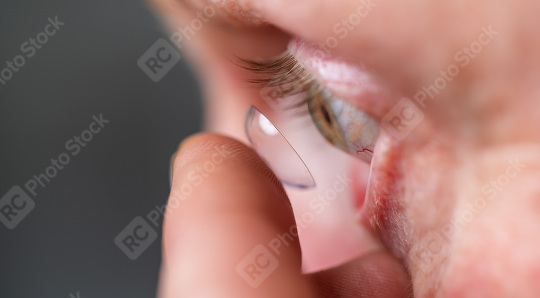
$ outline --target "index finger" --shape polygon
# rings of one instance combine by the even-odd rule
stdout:
[[[279,181],[253,150],[230,138],[211,134],[200,134],[183,142],[173,164],[172,188],[164,223],[164,254],[160,297],[273,297],[292,294],[296,297],[309,297],[310,293],[307,278],[301,274],[301,255],[297,235],[290,235],[295,228],[293,215],[287,198]],[[280,237],[286,239],[278,245],[274,240]]]

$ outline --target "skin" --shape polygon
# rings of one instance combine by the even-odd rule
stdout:
[[[364,205],[359,207],[359,224],[371,231],[372,239],[363,239],[369,249],[347,264],[314,275],[302,275],[300,270],[301,256],[298,243],[287,247],[280,258],[278,270],[260,288],[252,289],[233,271],[236,265],[256,244],[265,243],[294,224],[294,218],[287,206],[287,198],[271,172],[250,149],[234,139],[214,134],[197,135],[183,142],[173,163],[173,194],[188,182],[190,169],[201,166],[213,156],[212,146],[224,146],[237,153],[217,166],[215,171],[166,217],[164,228],[164,260],[159,293],[161,297],[223,296],[238,297],[383,297],[413,296],[424,297],[536,297],[540,292],[540,241],[538,237],[540,197],[540,117],[536,116],[539,106],[540,39],[536,31],[540,21],[535,15],[540,5],[532,1],[441,2],[417,1],[380,1],[332,50],[332,55],[363,64],[376,75],[387,95],[379,101],[367,103],[353,98],[342,98],[380,120],[403,96],[412,99],[453,63],[457,54],[480,38],[483,28],[493,28],[496,34],[459,72],[433,99],[415,103],[424,115],[423,121],[402,141],[383,133],[379,138],[375,151]],[[207,129],[242,140],[242,120],[249,104],[262,105],[257,91],[245,87],[244,80],[250,75],[230,63],[230,53],[248,59],[266,59],[281,53],[292,36],[317,43],[337,34],[331,29],[358,8],[358,1],[260,0],[244,0],[230,6],[195,0],[186,1],[156,0],[152,3],[170,29],[185,28],[199,11],[212,4],[217,13],[193,38],[181,45],[200,76],[205,93]],[[250,181],[239,187],[231,187],[236,181]],[[227,7],[240,8],[242,13],[232,13]],[[355,179],[368,181],[362,174]],[[309,243],[301,250],[310,251]]]

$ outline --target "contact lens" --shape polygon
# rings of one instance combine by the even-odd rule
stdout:
[[[274,172],[279,179],[286,185],[297,188],[311,188],[315,186],[315,182],[310,172],[304,162],[286,139],[281,133],[260,110],[253,106],[251,106],[247,114],[245,122],[245,132],[247,137],[253,148],[263,159]]]

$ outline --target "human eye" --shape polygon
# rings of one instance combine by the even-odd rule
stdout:
[[[282,106],[278,109],[284,111],[295,109],[305,110],[310,116],[317,129],[328,142],[342,150],[370,164],[375,149],[375,145],[379,132],[379,124],[375,117],[340,97],[322,83],[301,64],[294,56],[287,52],[281,56],[264,62],[255,62],[242,60],[239,64],[244,68],[252,72],[255,78],[248,80],[266,90],[263,95],[270,96]],[[307,109],[300,108],[306,105]]]
[[[321,134],[332,144],[350,154],[370,163],[373,155],[375,144],[379,131],[379,125],[375,119],[366,112],[355,107],[346,101],[333,94],[328,90],[318,84],[314,83],[308,90],[307,95],[307,102],[311,118]]]

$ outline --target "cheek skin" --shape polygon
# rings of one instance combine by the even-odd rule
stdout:
[[[501,147],[493,149],[479,148],[468,148],[456,149],[450,142],[437,138],[421,142],[413,137],[415,147],[401,146],[401,153],[383,157],[396,166],[392,177],[393,189],[379,184],[372,185],[369,201],[372,210],[388,209],[381,214],[396,212],[394,217],[370,217],[371,224],[379,230],[386,245],[394,248],[394,253],[403,258],[411,274],[416,295],[420,297],[502,297],[517,296],[524,297],[540,290],[536,281],[540,275],[540,242],[537,236],[537,228],[540,224],[538,199],[540,195],[540,162],[538,145]],[[378,153],[385,154],[384,144]],[[379,183],[386,178],[379,175]]]
[[[539,200],[540,196],[540,160],[538,156],[538,145],[530,147],[519,145],[513,145],[479,153],[464,166],[461,176],[462,194],[455,211],[451,227],[447,229],[452,241],[452,250],[447,259],[447,269],[445,273],[445,284],[440,291],[447,296],[473,295],[477,297],[531,297],[531,293],[538,293],[540,289],[537,281],[540,274],[540,242],[537,235],[540,222],[538,215],[540,208]]]
[[[407,264],[414,278],[413,283],[418,292],[436,288],[443,280],[446,264],[446,260],[450,244],[441,240],[438,235],[444,235],[444,229],[446,224],[451,221],[456,205],[456,198],[460,196],[459,187],[456,183],[457,167],[461,162],[447,142],[436,138],[415,147],[414,152],[410,152],[405,159],[401,161],[403,178],[400,184],[403,190],[402,204],[404,205],[404,229],[406,233],[403,237],[404,241],[401,246],[406,254]]]
[[[401,144],[383,132],[378,141],[372,166],[365,208],[362,219],[376,230],[387,247],[406,264],[412,275],[415,288],[425,293],[439,284],[443,276],[446,254],[439,250],[437,254],[430,254],[425,248],[440,244],[433,241],[432,231],[440,229],[451,219],[455,205],[456,187],[455,178],[456,165],[461,162],[454,152],[454,147],[442,138],[433,138],[425,139],[412,135]],[[424,126],[420,131],[428,129]]]

